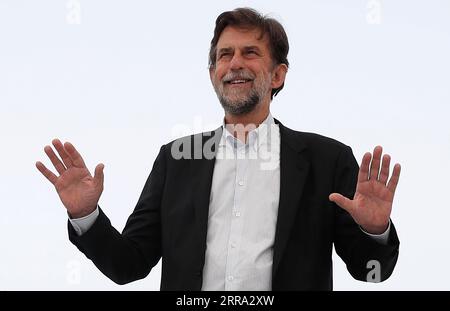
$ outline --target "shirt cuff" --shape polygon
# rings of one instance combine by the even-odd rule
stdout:
[[[372,234],[367,232],[360,226],[361,231],[365,233],[365,234],[369,236],[373,239],[381,244],[386,245],[388,244],[389,233],[390,233],[391,222],[389,219],[389,222],[388,227],[384,233],[378,234]]]
[[[97,205],[97,208],[90,214],[81,218],[73,219],[72,220],[69,216],[69,220],[71,224],[76,232],[78,236],[80,236],[87,232],[92,226],[95,222],[99,214],[99,208]]]

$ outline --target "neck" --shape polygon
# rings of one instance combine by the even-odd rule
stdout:
[[[225,114],[225,123],[229,131],[233,133],[234,137],[235,137],[245,143],[246,143],[248,133],[252,130],[256,128],[266,119],[269,114],[269,102],[267,103],[262,103],[256,106],[255,109],[248,113],[243,115],[235,115],[228,113]]]

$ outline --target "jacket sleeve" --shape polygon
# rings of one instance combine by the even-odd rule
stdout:
[[[98,218],[90,229],[82,235],[78,236],[70,223],[68,223],[69,238],[71,242],[93,262],[101,272],[117,284],[125,284],[145,277],[158,262],[161,257],[161,223],[160,210],[165,180],[165,174],[166,164],[164,146],[162,146],[158,155],[135,208],[133,212],[129,217],[122,233],[118,232],[111,224],[108,218],[101,209]]]
[[[386,280],[392,273],[398,258],[399,248],[399,240],[392,220],[388,240],[386,246],[378,242],[363,232],[347,211],[333,203],[335,210],[334,244],[336,252],[344,261],[350,274],[357,280],[374,282]],[[355,192],[359,167],[353,155],[351,148],[346,146],[340,153],[337,161],[334,185],[334,191],[343,195],[348,198],[353,199]]]

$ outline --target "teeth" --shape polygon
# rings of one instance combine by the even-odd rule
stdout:
[[[232,84],[244,83],[248,81],[247,80],[234,80],[229,82]]]

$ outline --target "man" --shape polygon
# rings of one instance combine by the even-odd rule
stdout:
[[[224,125],[214,131],[186,137],[162,146],[137,204],[121,234],[113,228],[98,202],[103,189],[103,164],[96,165],[94,178],[88,171],[81,156],[71,143],[54,140],[53,144],[59,155],[59,159],[49,145],[44,149],[60,176],[54,174],[38,161],[37,168],[55,187],[70,217],[68,227],[70,240],[107,276],[119,285],[145,277],[162,257],[161,290],[332,290],[332,245],[343,260],[352,276],[356,279],[382,281],[391,275],[398,256],[399,242],[390,216],[394,194],[399,179],[400,165],[395,165],[389,180],[390,157],[382,154],[382,148],[378,145],[372,153],[366,153],[359,168],[349,147],[332,139],[315,134],[293,131],[271,116],[269,107],[272,99],[283,87],[288,67],[288,40],[283,28],[276,20],[264,17],[252,9],[238,9],[222,13],[217,19],[210,51],[210,78],[225,113]]]

